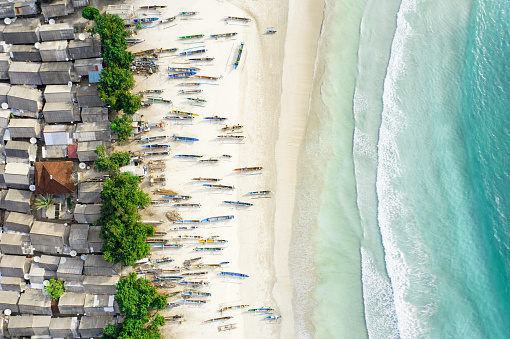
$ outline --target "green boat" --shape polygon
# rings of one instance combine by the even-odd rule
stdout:
[[[200,38],[204,37],[204,34],[199,34],[195,35],[183,36],[179,37],[179,39],[193,39]]]

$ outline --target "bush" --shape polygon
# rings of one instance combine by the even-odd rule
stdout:
[[[100,15],[100,11],[97,8],[88,6],[89,7],[85,7],[82,11],[82,17],[88,20],[94,20],[95,18],[96,17]]]
[[[104,171],[117,172],[119,169],[121,167],[129,164],[131,159],[129,152],[115,152],[109,156],[106,151],[106,146],[103,144],[96,147],[95,153],[98,154],[98,158],[94,162],[95,167],[96,171]]]
[[[46,291],[51,294],[53,300],[58,300],[65,292],[64,282],[60,280],[57,280],[51,277],[49,285],[45,286]]]

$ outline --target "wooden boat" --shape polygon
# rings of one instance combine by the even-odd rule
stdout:
[[[191,199],[191,196],[179,195],[163,195],[164,198],[168,198],[182,200],[186,200]]]
[[[191,55],[195,54],[204,53],[208,50],[206,49],[197,49],[199,50],[185,51],[178,54],[181,55]]]
[[[193,58],[187,59],[190,61],[212,61],[216,58],[212,57],[205,57],[203,58]]]
[[[162,151],[160,152],[145,152],[144,155],[147,156],[157,156],[164,155],[168,155],[171,153],[168,151]]]
[[[201,297],[212,296],[212,294],[208,292],[202,292],[191,290],[184,290],[186,291],[181,291],[181,295],[186,296],[197,296]]]
[[[238,139],[240,140],[245,139],[245,136],[239,135],[221,135],[219,136],[218,137],[218,138],[227,139]]]
[[[205,103],[206,101],[207,100],[203,99],[196,97],[198,98],[185,98],[188,100],[193,101],[199,103]]]
[[[270,29],[268,31],[267,29],[265,33],[268,34],[274,34],[278,31]]]
[[[135,44],[140,43],[145,41],[145,39],[139,38],[126,38],[126,42],[129,44]]]
[[[183,39],[193,39],[200,38],[204,37],[204,34],[196,34],[196,35],[181,36],[177,39],[185,40]]]
[[[196,247],[195,246],[194,251],[206,251],[213,252],[222,251],[223,249],[224,248],[216,247]]]
[[[199,228],[196,226],[179,226],[181,227],[176,227],[169,230],[174,231],[178,231],[191,230]]]
[[[196,72],[200,69],[196,68],[191,68],[173,67],[168,67],[168,70],[172,72]]]
[[[172,202],[171,200],[152,200],[151,203],[151,205],[156,206],[162,206],[168,204]]]
[[[232,185],[228,185],[214,184],[203,184],[204,187],[216,188],[221,189],[234,189],[236,188]]]
[[[218,80],[222,78],[222,76],[218,77],[207,76],[199,75],[195,75],[194,78],[197,78],[211,80]]]
[[[273,194],[273,192],[271,191],[267,191],[267,190],[265,191],[256,191],[248,192],[247,195],[266,195]]]
[[[156,17],[149,17],[147,18],[138,18],[133,20],[133,21],[135,24],[140,23],[148,23],[152,22],[157,21],[160,19]]]
[[[237,328],[235,323],[231,323],[233,324],[230,324],[218,326],[218,330],[219,332],[224,331],[232,330]]]
[[[165,116],[164,119],[173,120],[192,120],[196,117],[192,116]]]
[[[174,21],[176,18],[176,16],[171,17],[167,18],[161,20],[160,23],[165,23]]]
[[[146,99],[151,102],[169,103],[171,104],[173,102],[170,100],[164,99],[160,97],[147,97]]]
[[[140,6],[141,9],[162,9],[167,7],[168,6],[154,5],[149,5],[147,6]]]
[[[162,170],[166,169],[166,162],[162,161],[149,161],[149,162],[148,166],[150,170]]]
[[[204,304],[208,302],[208,300],[204,300],[190,299],[182,299],[184,300],[179,300],[178,303],[185,303],[200,304]]]
[[[209,282],[205,281],[201,280],[203,281],[180,281],[179,284],[184,285],[198,286],[202,286],[209,285]]]
[[[261,170],[264,168],[262,167],[245,167],[243,168],[239,168],[233,170],[235,171],[256,171]]]
[[[175,276],[157,276],[157,279],[162,280],[167,280],[172,281],[184,279],[183,277]]]
[[[141,148],[156,149],[164,148],[168,148],[172,147],[168,144],[151,144],[149,145],[142,145],[140,146]]]
[[[211,38],[213,38],[217,39],[221,37],[230,37],[234,36],[238,34],[237,32],[232,32],[234,33],[223,33],[210,35]]]
[[[226,125],[225,127],[222,127],[222,130],[235,130],[240,129],[244,127],[243,125],[238,125],[240,124],[231,126]]]
[[[159,188],[158,188],[154,190],[153,194],[167,195],[170,194],[178,194],[175,191],[167,189]]]
[[[184,115],[189,116],[198,116],[198,114],[189,112],[182,111],[176,110],[171,110],[170,112],[174,114]]]
[[[249,309],[248,312],[270,312],[275,310],[275,308],[270,308],[272,307],[266,308],[263,307],[259,308]]]
[[[183,316],[181,315],[174,315],[172,316],[166,316],[165,319],[166,322],[181,322],[181,324],[184,320]]]
[[[180,203],[172,205],[175,207],[199,207],[197,208],[201,207],[201,204],[197,203]]]
[[[167,138],[169,136],[163,135],[159,135],[161,136],[144,137],[143,137],[139,140],[146,142],[150,142],[158,140],[163,140]]]
[[[219,312],[223,312],[229,310],[236,309],[240,309],[250,306],[248,305],[234,305],[236,306],[231,306],[223,307],[218,310]]]
[[[185,82],[184,83],[180,83],[179,86],[200,86],[201,84],[201,83]],[[189,58],[188,60],[190,60]]]
[[[226,20],[234,20],[239,21],[248,22],[252,19],[249,18],[241,17],[228,16]]]
[[[232,318],[232,316],[224,316],[226,317],[215,318],[204,321],[204,323],[207,323],[220,321],[224,321]]]
[[[236,205],[241,206],[253,206],[253,204],[251,203],[236,201],[223,201],[223,203],[228,204]]]
[[[147,102],[142,101],[140,105],[141,105],[142,108],[150,107],[152,104],[153,103]]]
[[[193,90],[179,90],[178,94],[188,94],[199,93],[203,91],[202,89],[195,89]]]
[[[172,137],[174,141],[185,141],[190,142],[199,141],[199,139],[197,138],[188,137],[176,136],[175,133]]]
[[[179,235],[181,236],[176,236],[171,238],[187,239],[201,239],[202,237],[203,236],[195,235]]]
[[[160,264],[173,262],[174,260],[169,257],[162,257],[164,258],[156,259],[152,260],[148,262],[148,264],[153,265],[155,265]]]
[[[144,241],[147,243],[166,243],[170,241],[167,239],[155,239],[149,238]]]
[[[190,264],[190,263],[198,261],[202,259],[202,257],[196,257],[194,258],[189,259],[183,261],[184,265]]]
[[[223,117],[217,116],[212,116],[210,117],[204,117],[204,119],[208,120],[223,121],[228,119]]]
[[[154,236],[165,236],[167,233],[168,232],[156,231],[154,232]]]
[[[232,155],[224,154],[221,156],[227,158],[232,158]]]
[[[184,154],[180,154],[178,155],[174,155],[175,157],[192,158],[200,158],[204,157],[202,155],[198,155]]]
[[[189,220],[177,220],[172,223],[177,224],[183,224],[200,223],[201,221],[202,220],[195,219],[191,219]]]
[[[244,46],[244,42],[242,42],[238,50],[237,56],[234,63],[234,69],[238,69],[237,68],[239,64],[241,59],[242,53]]]
[[[195,72],[185,72],[181,73],[169,74],[169,78],[175,79],[180,78],[188,78],[195,75],[197,73]]]
[[[185,16],[192,16],[197,14],[198,12],[193,11],[187,12],[189,11],[183,11],[185,12],[181,12],[178,14]]]
[[[155,245],[150,245],[154,247],[167,248],[181,248],[185,246],[182,244],[153,244]]]
[[[237,277],[245,278],[249,277],[248,275],[239,273],[231,272],[221,272],[220,275],[230,276]]]
[[[178,303],[169,303],[166,305],[166,309],[173,308],[180,306]]]
[[[222,262],[224,263],[214,264],[203,264],[187,265],[186,269],[193,268],[204,268],[208,267],[213,268],[222,267],[222,265],[227,264],[229,263],[227,262]]]
[[[216,181],[216,182],[221,180],[222,179],[212,178],[207,178],[197,177],[199,178],[194,178],[191,180],[198,181]]]
[[[214,239],[209,238],[207,239],[201,239],[197,241],[200,243],[226,243],[228,242],[227,240],[212,238]]]
[[[211,222],[222,221],[227,220],[234,219],[234,215],[228,215],[226,216],[222,216],[212,217],[201,220],[201,222]]]
[[[211,158],[207,159],[199,160],[199,162],[216,162],[220,161],[216,158]]]
[[[280,316],[282,315],[276,314],[272,314],[274,315],[269,315],[264,318],[266,320],[276,320],[282,317]]]
[[[152,93],[156,93],[158,94],[163,93],[163,90],[144,90],[140,92],[143,93],[147,93],[151,94]]]
[[[205,275],[209,273],[208,271],[204,271],[202,272],[196,272],[184,273],[181,275],[186,276],[192,276]]]

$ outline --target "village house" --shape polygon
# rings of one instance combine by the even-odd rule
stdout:
[[[39,49],[40,59],[44,62],[51,62],[70,61],[70,56],[68,50],[68,44],[67,40],[60,40],[56,41],[50,41],[42,42]],[[37,59],[33,61],[38,61]]]
[[[7,43],[16,45],[25,44],[33,44],[40,41],[40,34],[39,32],[41,24],[39,18],[27,19],[18,19],[12,24],[5,27],[3,31],[3,40]]]
[[[31,137],[40,138],[41,136],[41,125],[39,121],[35,119],[11,119],[8,126],[9,131],[12,138],[33,138]]]
[[[35,194],[69,194],[74,192],[74,184],[71,177],[73,172],[74,167],[73,162],[69,161],[48,162],[35,162],[35,183],[36,189]]]
[[[38,62],[42,61],[39,49],[35,48],[34,43],[29,45],[13,45],[10,49],[9,54],[11,61],[21,61]]]
[[[43,107],[43,98],[42,94],[39,90],[31,88],[24,86],[12,86],[7,94],[7,102],[10,108],[14,108],[20,110],[28,111],[36,113],[41,111]]]
[[[67,84],[71,81],[71,76],[72,62],[43,62],[40,67],[39,73],[42,84],[46,85],[50,85]]]
[[[41,63],[37,62],[12,62],[9,66],[8,72],[9,78],[11,85],[41,85],[43,84],[40,73]]]
[[[0,273],[2,277],[11,277],[24,278],[24,275],[29,272],[30,264],[30,260],[24,256],[16,255],[3,255],[0,261]]]
[[[51,316],[47,315],[34,315],[24,314],[19,316],[11,317],[8,326],[8,332],[11,337],[26,337],[43,336],[47,336],[50,334],[49,329],[51,318]]]
[[[67,227],[62,224],[39,221],[34,221],[30,234],[31,243],[35,250],[45,253],[54,254],[60,254],[64,251],[64,246],[67,241],[69,233],[69,227]]]
[[[1,207],[9,211],[24,213],[30,213],[31,210],[30,207],[31,206],[33,193],[29,191],[13,189],[9,188],[6,193],[2,191]]]
[[[52,315],[51,302],[51,295],[44,293],[42,289],[28,289],[23,293],[22,293],[18,302],[19,309],[20,313],[28,314],[41,315]]]
[[[14,314],[19,312],[18,302],[20,295],[20,293],[15,291],[6,291],[0,290],[0,311],[4,311],[7,309],[11,310]]]
[[[72,123],[80,120],[79,108],[71,103],[67,102],[53,102],[45,104],[43,112],[44,118],[46,123],[65,123],[63,122]]]
[[[33,223],[34,218],[31,214],[27,214],[15,212],[6,212],[6,218],[4,222],[4,228],[11,231],[25,233],[29,233]]]
[[[50,335],[54,338],[79,338],[79,334],[78,330],[79,322],[77,317],[64,317],[60,318],[51,318],[49,329]]]
[[[91,224],[98,220],[100,216],[101,205],[95,204],[76,204],[74,211],[74,218],[76,222],[86,224]]]
[[[31,166],[27,163],[22,163],[10,162],[5,165],[4,176],[4,180],[6,187],[10,188],[23,189],[28,189],[31,182],[30,178]]]
[[[13,162],[28,162],[30,158],[35,158],[36,154],[37,148],[36,144],[32,144],[28,141],[22,140],[12,140],[8,141],[4,148],[8,163]],[[11,158],[18,158],[21,160],[11,159]]]
[[[101,202],[100,194],[102,190],[102,182],[82,182],[77,185],[78,195],[77,201],[80,203],[90,204],[97,203]]]
[[[105,143],[101,141],[90,141],[88,142],[79,142],[78,144],[76,153],[80,162],[84,162],[93,161],[97,159],[99,155],[95,152],[97,147]]]
[[[43,42],[47,41],[70,40],[74,39],[74,30],[73,26],[71,22],[66,22],[62,23],[48,24],[41,25],[40,30],[40,37]]]
[[[46,85],[44,91],[44,97],[47,103],[65,102],[72,103],[73,101],[73,96],[71,92],[71,88],[67,85]]]

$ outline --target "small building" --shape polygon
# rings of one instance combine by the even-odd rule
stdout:
[[[47,146],[60,145],[65,145],[72,144],[73,141],[74,127],[73,125],[47,125],[44,127],[43,134],[45,143]]]
[[[23,292],[26,288],[26,284],[24,278],[16,277],[14,277],[0,276],[0,286],[2,290],[9,291]]]
[[[71,93],[71,88],[67,85],[47,85],[44,90],[44,97],[47,103],[65,102],[72,103],[73,101],[73,97]]]
[[[80,336],[78,330],[79,322],[77,317],[65,317],[61,318],[51,318],[49,329],[50,334],[52,338],[79,338]]]
[[[98,122],[84,123],[78,124],[75,133],[75,137],[78,142],[91,141],[111,141],[111,134],[110,123],[107,121],[102,121]]]
[[[40,59],[44,62],[50,62],[69,61],[70,57],[68,51],[68,44],[67,40],[61,40],[59,41],[50,41],[42,42],[39,50],[40,54]]]
[[[70,0],[54,0],[46,2],[41,2],[41,10],[44,17],[47,21],[50,18],[65,16],[74,13],[74,8]]]
[[[7,83],[0,83],[0,104],[3,103],[7,103],[8,101],[7,97],[9,90],[10,92],[11,85]],[[10,110],[4,110],[7,111],[10,113]]]
[[[33,224],[34,218],[31,214],[27,214],[15,212],[8,212],[8,213],[4,222],[4,228],[8,229],[8,230],[16,232],[29,233]]]
[[[102,101],[99,97],[99,93],[96,85],[90,85],[88,86],[82,86],[74,88],[76,92],[76,97],[79,107],[102,107],[106,106],[106,103]]]
[[[33,45],[13,45],[11,48],[9,53],[11,61],[38,62],[42,61],[40,51]]]
[[[87,239],[90,253],[95,253],[100,252],[103,245],[104,245],[104,241],[100,236],[101,230],[101,226],[90,226],[89,228],[88,241]]]
[[[79,59],[74,62],[74,71],[79,75],[84,76],[88,76],[89,72],[99,72],[102,70],[103,58],[91,58],[89,59]]]
[[[26,273],[28,273],[30,265],[30,260],[24,256],[14,255],[4,255],[0,260],[0,272],[1,276],[6,277],[14,277],[23,278]]]
[[[64,146],[60,145],[56,145],[54,146],[42,146],[41,149],[41,155],[43,159],[63,159],[67,158],[67,148],[64,144]]]
[[[100,338],[103,334],[103,330],[108,324],[112,324],[114,320],[113,316],[85,316],[80,319],[79,332],[82,338]]]
[[[117,290],[116,284],[119,280],[119,276],[84,276],[83,285],[85,293],[90,294],[105,294],[114,295]]]
[[[44,293],[42,289],[28,289],[23,293],[22,293],[18,302],[19,309],[20,313],[28,314],[47,315],[52,315],[51,304],[52,299],[51,295]]]
[[[105,295],[87,294],[85,297],[84,307],[85,313],[89,316],[107,316],[109,315],[114,316],[119,311],[117,303],[114,300],[115,295]]]
[[[71,224],[71,230],[69,236],[69,242],[70,248],[80,254],[89,253],[88,245],[88,241],[89,224]]]
[[[46,123],[64,123],[62,122],[72,123],[80,120],[79,108],[71,103],[67,102],[54,102],[45,104],[43,112]]]
[[[41,63],[35,62],[12,62],[9,67],[8,73],[10,82],[13,85],[43,85],[39,72],[41,67]]]
[[[55,254],[62,253],[64,245],[67,239],[69,230],[62,224],[38,221],[34,221],[32,228],[30,232],[30,238],[33,246],[35,250],[45,253]]]
[[[73,161],[66,161],[50,162],[46,161],[44,162],[35,162],[35,183],[36,189],[35,194],[70,194],[74,192],[74,184],[71,177],[74,169]]]
[[[61,296],[58,302],[58,307],[59,313],[63,314],[72,315],[84,314],[85,312],[84,306],[85,302],[85,294],[83,293],[66,292],[63,296]]]
[[[49,280],[52,278],[56,279],[56,272],[46,268],[43,264],[32,262],[32,263],[29,274],[29,278],[31,285],[32,288],[36,288],[35,285],[38,288],[42,289],[44,285],[44,280]]]
[[[83,282],[65,281],[64,284],[65,289],[67,292],[80,293],[85,293],[84,291]]]
[[[43,107],[43,98],[42,94],[39,90],[23,86],[12,86],[9,91],[7,95],[7,102],[10,108],[14,108],[20,110],[35,112],[41,111]]]
[[[108,14],[117,15],[122,19],[123,19],[125,25],[133,25],[134,13],[134,9],[133,5],[123,4],[119,4],[121,5],[108,5],[106,12]]]
[[[28,189],[30,184],[30,170],[31,166],[26,163],[15,163],[11,162],[6,164],[4,174],[4,180],[7,187],[19,189]]]
[[[47,336],[50,334],[49,329],[51,319],[51,315],[32,315],[24,314],[19,316],[10,317],[10,320],[8,324],[8,332],[11,337],[24,337]]]
[[[73,7],[76,8],[89,6],[89,1],[87,0],[72,0]]]
[[[42,254],[39,260],[39,263],[47,269],[52,271],[56,273],[57,272],[60,260],[60,257],[51,255],[48,255]]]
[[[7,210],[10,211],[24,213],[30,213],[30,208],[32,197],[32,192],[23,190],[19,190],[11,188],[9,188],[5,196],[2,201],[2,207]]]
[[[5,42],[11,44],[17,45],[24,44],[33,44],[40,41],[40,34],[39,32],[41,24],[38,18],[32,19],[20,19],[16,20],[13,24],[6,26],[3,31],[3,37]]]
[[[17,2],[11,1],[13,2],[3,0],[0,4],[0,18],[11,18],[15,17],[19,15],[36,15],[38,12],[38,8],[36,0],[24,0]]]
[[[45,24],[40,27],[40,35],[41,41],[48,41],[69,40],[74,40],[74,30],[73,26],[71,22],[64,22],[66,23]]]
[[[30,240],[27,235],[19,233],[3,233],[0,240],[0,249],[3,254],[20,255],[24,255],[29,251],[25,249],[30,247]]]
[[[50,85],[67,84],[71,81],[71,74],[72,62],[43,62],[40,67],[39,73],[41,80],[42,84],[46,85]]]
[[[11,61],[11,59],[10,54],[6,53],[0,53],[0,80],[9,80],[9,74],[8,72],[10,67]]]
[[[98,154],[95,151],[97,147],[98,146],[104,144],[104,142],[100,141],[91,141],[89,142],[80,142],[78,143],[77,152],[78,158],[80,162],[94,161],[98,158]]]
[[[81,118],[83,122],[98,122],[107,121],[108,119],[108,108],[106,107],[90,107],[86,108],[82,108],[81,113]]]
[[[5,130],[8,128],[8,124],[10,119],[11,114],[11,110],[7,109],[8,110],[0,109],[0,131],[1,129],[0,134],[2,134],[2,138],[0,140],[0,145],[2,142],[5,143],[5,140],[3,140],[3,134],[5,134]]]
[[[57,278],[65,281],[82,282],[84,277],[82,274],[83,273],[84,261],[79,258],[70,258],[62,257],[60,261],[59,266],[57,270]]]
[[[28,160],[31,156],[35,157],[36,155],[37,146],[34,144],[32,144],[28,141],[16,140],[12,140],[7,142],[5,146],[5,152],[7,158],[13,157],[20,158]]]
[[[87,256],[84,266],[84,275],[105,276],[118,276],[122,268],[122,264],[114,264],[106,261],[102,255],[96,255],[92,254]]]
[[[101,45],[99,40],[94,38],[90,38],[83,40],[71,40],[69,43],[68,49],[71,59],[76,60],[80,59],[84,59],[95,58],[100,57],[101,53]]]
[[[100,196],[102,189],[102,182],[82,182],[77,185],[78,195],[77,201],[82,204],[89,204],[98,203],[102,201]]]
[[[91,224],[98,220],[100,216],[101,205],[95,204],[76,204],[74,211],[74,219],[79,223],[87,224]],[[85,242],[85,248],[87,246]]]
[[[35,119],[11,119],[8,126],[9,131],[12,138],[33,138],[31,137],[39,138],[41,135],[41,126],[39,121]]]
[[[3,311],[2,312],[7,309],[11,310],[14,313],[19,313],[18,302],[20,296],[19,292],[13,291],[6,291],[0,290],[0,311]]]

